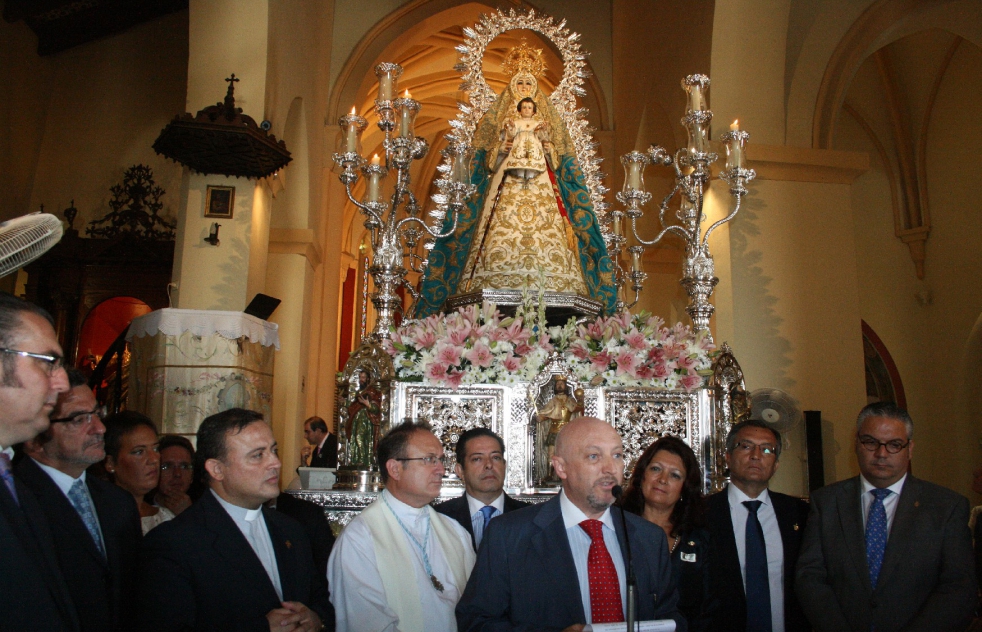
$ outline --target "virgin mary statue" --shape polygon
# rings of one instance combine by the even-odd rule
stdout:
[[[450,296],[483,290],[516,290],[528,286],[534,289],[586,297],[601,302],[604,313],[612,313],[617,294],[612,282],[612,267],[570,135],[558,111],[538,88],[537,78],[544,69],[541,51],[523,44],[511,50],[501,67],[512,79],[479,122],[473,138],[475,153],[471,182],[478,188],[461,213],[456,233],[433,244],[423,282],[416,316],[423,317],[439,311]]]

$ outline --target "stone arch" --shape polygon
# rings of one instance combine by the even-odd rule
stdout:
[[[941,29],[980,45],[979,23],[977,3],[963,0],[876,0],[852,23],[829,57],[818,90],[812,117],[811,143],[813,148],[828,149],[832,147],[836,121],[846,93],[860,67],[867,58],[890,43],[914,33],[932,28]],[[964,15],[973,15],[975,20],[965,20]]]
[[[358,43],[341,70],[335,83],[326,118],[329,152],[333,151],[336,120],[353,106],[361,113],[372,112],[377,84],[373,70],[376,64],[386,60],[400,63],[406,70],[399,83],[400,91],[408,88],[416,99],[422,101],[422,111],[417,119],[416,134],[427,139],[431,145],[429,155],[413,167],[414,194],[429,209],[430,186],[439,163],[439,152],[445,145],[444,135],[450,131],[449,121],[457,115],[457,102],[465,100],[465,94],[459,90],[460,74],[452,68],[457,62],[456,46],[462,36],[462,25],[474,24],[482,13],[491,13],[497,6],[477,1],[455,6],[440,0],[420,0],[400,7],[381,20]],[[592,71],[586,81],[587,95],[580,103],[590,111],[589,119],[596,129],[610,129],[612,125],[603,91]],[[485,71],[489,82],[496,90],[503,87],[506,79],[497,69],[507,50],[521,41],[515,33],[509,32],[496,39],[485,58],[490,62]],[[544,48],[549,69],[541,84],[545,90],[551,91],[562,76],[561,58],[548,41],[531,32],[524,32],[531,42]],[[357,246],[355,240],[360,231],[360,215],[349,201],[341,214],[342,249],[350,254]],[[363,153],[367,156],[380,152],[383,135],[376,127],[372,116],[368,116],[370,123],[362,137]],[[363,183],[359,182],[352,192],[357,197],[363,193]]]

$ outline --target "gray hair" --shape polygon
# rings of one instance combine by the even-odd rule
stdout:
[[[780,432],[774,428],[762,421],[757,419],[749,419],[733,425],[727,435],[725,440],[726,452],[731,454],[734,450],[736,445],[736,437],[739,432],[745,428],[751,427],[764,429],[772,433],[775,438],[775,458],[779,460],[782,449],[782,441]]]
[[[868,419],[874,417],[882,417],[902,422],[905,426],[908,440],[913,439],[914,427],[913,420],[905,409],[892,402],[877,402],[866,405],[860,412],[857,419],[856,429],[858,434],[864,422]]]

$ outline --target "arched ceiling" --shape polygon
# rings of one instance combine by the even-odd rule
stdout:
[[[927,144],[933,109],[940,86],[946,80],[950,62],[961,46],[973,46],[961,37],[940,29],[928,29],[899,39],[875,51],[862,62],[845,91],[839,115],[852,117],[865,132],[884,166],[890,186],[895,236],[908,245],[918,278],[924,279],[925,248],[931,228],[930,201],[927,178]]]

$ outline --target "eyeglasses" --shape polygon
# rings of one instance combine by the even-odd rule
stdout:
[[[30,352],[7,348],[0,348],[0,352],[24,357],[28,357],[45,363],[49,375],[51,375],[56,371],[64,367],[64,357],[57,355],[45,354]]]
[[[735,444],[734,449],[747,454],[751,453],[758,447],[763,455],[776,455],[777,447],[771,444],[756,444],[746,439]]]
[[[432,466],[439,462],[443,463],[442,462],[442,458],[438,456],[430,455],[425,457],[405,458],[396,458],[395,460],[402,462],[415,461],[421,461],[424,465],[428,466]]]
[[[189,463],[162,463],[160,466],[160,471],[163,472],[173,469],[177,471],[184,472],[191,472],[193,469],[193,465]]]
[[[106,411],[105,407],[100,407],[91,411],[74,413],[73,415],[64,418],[50,419],[50,423],[64,423],[78,427],[91,424],[97,417],[100,421],[106,417]]]
[[[856,440],[867,450],[871,452],[877,451],[880,446],[884,446],[889,454],[896,454],[908,446],[911,441],[904,442],[898,439],[892,440],[888,442],[882,442],[868,435],[862,435]]]

